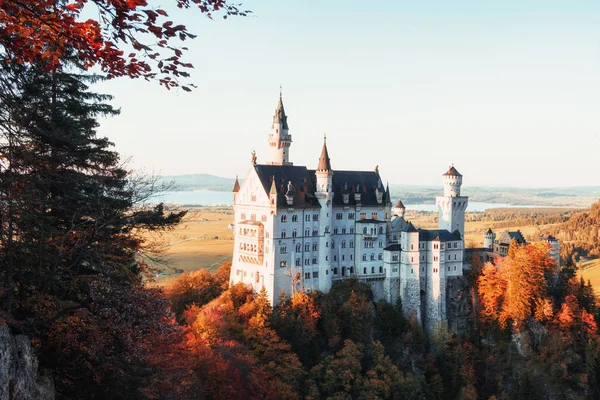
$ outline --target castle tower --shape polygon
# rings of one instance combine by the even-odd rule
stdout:
[[[484,237],[483,244],[485,248],[492,249],[493,247],[494,241],[496,237],[496,235],[490,228],[484,233]]]
[[[447,172],[443,175],[444,189],[444,196],[437,196],[436,201],[439,212],[439,229],[445,229],[452,233],[458,230],[464,241],[464,219],[465,213],[468,203],[468,197],[459,195],[462,183],[462,176],[452,164]]]
[[[235,198],[240,189],[239,180],[238,181],[238,177],[236,174],[236,179],[234,185],[234,187],[232,191],[234,200],[235,202]]]
[[[405,207],[401,200],[399,200],[392,210],[392,216],[395,217],[404,217],[405,211]]]
[[[289,128],[287,122],[287,117],[284,110],[281,91],[280,92],[279,101],[276,108],[271,129],[271,133],[269,135],[269,146],[271,150],[271,160],[266,164],[275,165],[293,165],[289,160],[289,154],[292,138],[289,134]]]
[[[319,219],[319,233],[321,233],[319,247],[321,249],[329,249],[328,245],[331,240],[331,233],[333,220],[332,203],[334,194],[332,184],[333,172],[331,168],[331,164],[327,149],[326,138],[324,140],[321,154],[316,172],[316,188],[315,195],[321,205]],[[331,267],[330,260],[331,257],[328,251],[321,251],[319,257],[319,291],[328,292],[331,287],[331,275],[328,273]]]

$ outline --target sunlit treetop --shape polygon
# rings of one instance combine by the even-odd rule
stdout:
[[[97,65],[110,78],[125,76],[153,80],[168,88],[180,86],[180,77],[188,78],[192,65],[181,60],[186,49],[180,42],[196,37],[186,27],[170,20],[166,11],[152,6],[145,0],[0,0],[0,49],[2,60],[18,63],[37,63],[50,70],[59,66],[66,55],[75,52],[86,69]],[[216,15],[226,18],[230,16],[246,16],[249,12],[238,9],[239,4],[233,4],[225,0],[170,0],[183,9],[197,7],[201,13],[210,18]],[[90,7],[96,7],[98,18],[84,20],[81,15]],[[191,90],[186,86],[181,86],[185,90]]]

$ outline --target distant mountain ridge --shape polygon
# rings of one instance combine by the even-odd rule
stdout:
[[[462,188],[462,194],[469,197],[471,202],[501,203],[513,205],[527,205],[561,207],[586,207],[600,198],[600,187],[596,186],[582,187],[540,188],[480,187],[467,187]],[[175,185],[173,191],[186,191],[205,190],[229,192],[233,187],[236,178],[227,178],[209,174],[187,174],[185,175],[167,175],[160,178],[160,182],[167,183],[171,182]],[[442,186],[428,185],[412,185],[390,184],[392,199],[395,203],[399,199],[408,204],[435,204],[435,197],[441,193]]]

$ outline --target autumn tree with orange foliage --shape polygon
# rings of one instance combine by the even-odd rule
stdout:
[[[156,79],[167,88],[179,86],[179,78],[189,76],[188,71],[193,66],[183,60],[183,53],[188,49],[179,43],[195,37],[185,26],[170,20],[167,12],[158,5],[153,6],[146,0],[8,0],[0,2],[0,59],[5,62],[24,64],[32,63],[43,66],[48,71],[64,66],[66,58],[74,54],[82,63],[84,69],[97,65],[108,78],[126,76],[133,78]],[[248,15],[248,11],[240,10],[237,5],[224,0],[172,0],[171,4],[182,9],[197,8],[199,12],[211,18],[217,15],[224,17]],[[97,19],[84,18],[88,15],[98,15]],[[188,86],[181,86],[186,90],[190,90]]]
[[[519,246],[514,240],[506,257],[498,258],[495,264],[486,263],[478,280],[478,291],[481,302],[481,315],[484,320],[495,321],[504,329],[510,321],[513,327],[517,332],[529,318],[543,319],[551,317],[552,308],[546,294],[546,282],[545,275],[554,265],[554,261],[549,255],[549,245],[543,242]]]

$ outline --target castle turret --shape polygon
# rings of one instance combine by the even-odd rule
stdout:
[[[328,249],[328,245],[331,240],[332,222],[332,202],[334,194],[332,184],[333,174],[325,137],[318,166],[315,172],[316,176],[316,188],[315,195],[321,205],[319,218],[320,246],[321,249]],[[331,262],[327,252],[323,250],[319,257],[319,290],[326,292],[331,288],[331,275],[329,271],[331,267]]]
[[[272,154],[271,159],[267,164],[276,165],[293,165],[289,160],[289,153],[292,140],[292,136],[289,133],[289,129],[285,112],[282,100],[282,95],[280,90],[279,101],[276,108],[271,129],[271,133],[269,135],[269,146]]]
[[[392,215],[396,217],[404,217],[405,211],[405,207],[401,200],[399,200],[396,204],[392,210]]]
[[[240,189],[239,180],[237,174],[236,177],[233,189],[232,191],[234,200],[235,202],[235,198]]]
[[[494,241],[496,237],[496,234],[489,228],[484,234],[484,238],[483,242],[485,248],[492,249],[493,247]]]
[[[458,231],[464,241],[464,221],[465,213],[468,203],[468,197],[459,195],[462,183],[462,176],[452,164],[447,172],[443,174],[444,192],[444,196],[437,196],[436,201],[439,212],[439,229],[445,229],[452,233]]]

